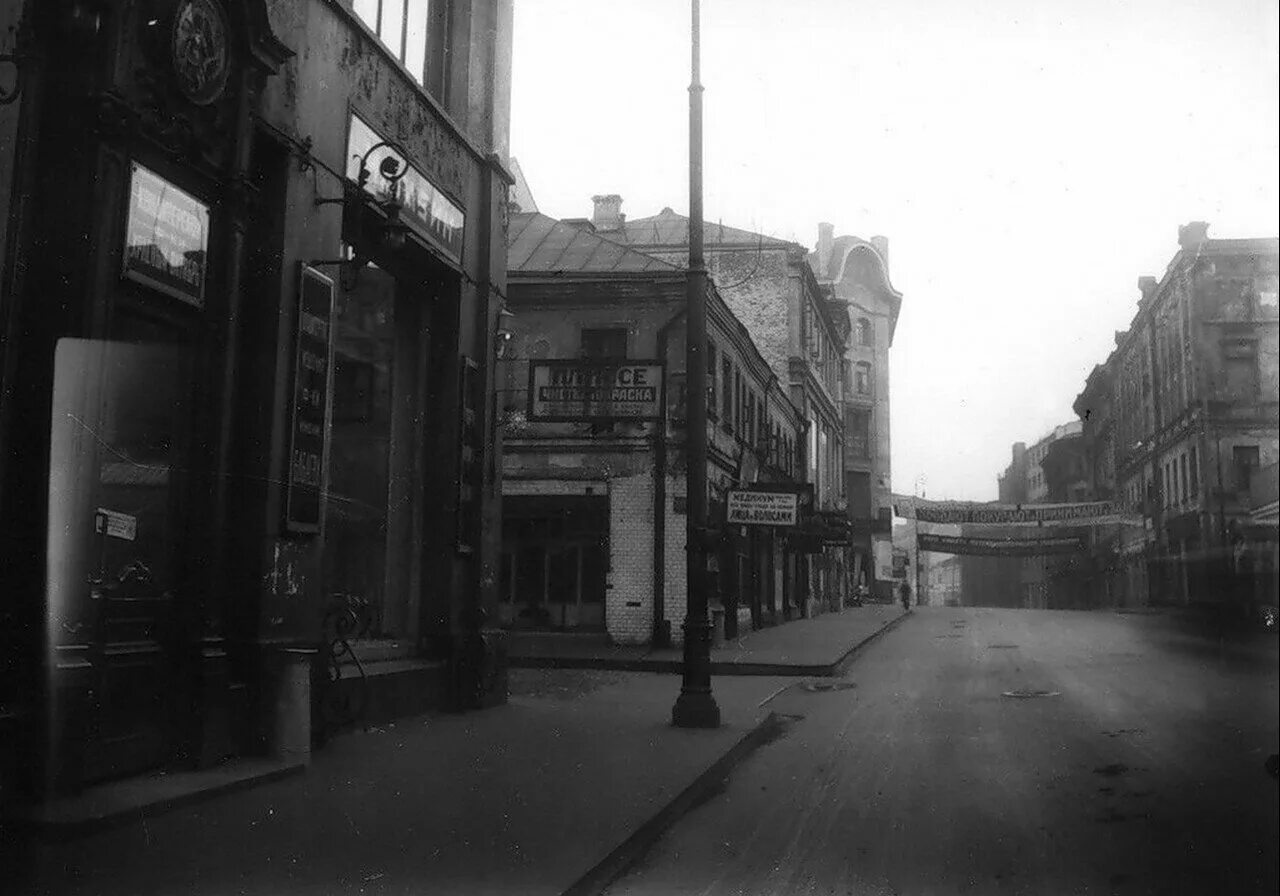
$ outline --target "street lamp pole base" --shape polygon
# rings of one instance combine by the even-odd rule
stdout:
[[[682,691],[672,708],[672,722],[675,727],[690,728],[718,728],[721,724],[720,710],[711,692],[698,692]]]

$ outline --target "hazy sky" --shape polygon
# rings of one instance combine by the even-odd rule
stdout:
[[[1276,236],[1280,217],[1277,4],[1250,0],[1059,0],[992,0],[963,4],[938,0],[706,0],[702,3],[706,217],[814,246],[819,221],[832,221],[837,234],[889,237],[891,279],[905,298],[891,354],[893,488],[909,493],[920,476],[930,498],[993,499],[1013,441],[1031,442],[1073,416],[1071,405],[1093,365],[1102,362],[1134,312],[1139,275],[1160,275],[1175,251],[1178,224],[1206,219],[1212,238]],[[629,219],[654,214],[665,205],[687,213],[689,0],[516,0],[512,145],[542,212],[558,217],[590,216],[593,193],[619,192]]]

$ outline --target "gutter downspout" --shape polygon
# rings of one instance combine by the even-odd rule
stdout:
[[[653,574],[653,625],[650,644],[654,649],[671,647],[670,624],[665,615],[665,564],[667,447],[666,416],[664,408],[663,418],[654,425],[654,466],[653,543],[652,552]],[[670,330],[685,314],[687,309],[681,308],[657,331],[657,356],[665,363],[668,355],[668,338]]]

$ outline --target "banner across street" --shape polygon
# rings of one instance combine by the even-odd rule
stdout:
[[[957,501],[930,501],[915,497],[894,495],[894,514],[901,518],[914,519],[921,523],[1008,526],[1035,526],[1049,524],[1094,525],[1138,521],[1142,519],[1127,511],[1120,503],[1111,501],[1041,504],[1007,504]]]
[[[1038,538],[989,538],[966,536],[949,536],[920,532],[917,537],[918,548],[924,551],[965,555],[1008,556],[1030,556],[1080,553],[1086,550],[1086,538],[1080,535]]]

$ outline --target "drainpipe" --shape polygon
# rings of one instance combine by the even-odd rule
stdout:
[[[653,564],[653,613],[652,646],[656,648],[671,647],[670,625],[665,616],[665,547],[667,451],[666,416],[664,408],[663,418],[654,425],[654,511],[652,560]],[[668,353],[668,339],[671,328],[685,315],[687,309],[681,308],[657,331],[657,354],[659,359],[666,362]]]

